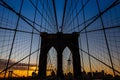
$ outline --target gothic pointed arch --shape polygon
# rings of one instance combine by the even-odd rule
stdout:
[[[73,64],[73,73],[75,78],[78,79],[81,75],[81,69],[80,56],[79,51],[78,38],[79,34],[77,33],[68,34],[64,34],[60,32],[60,33],[55,34],[41,33],[41,49],[39,61],[39,64],[38,77],[42,78],[46,77],[46,73],[47,59],[47,55],[49,50],[52,46],[56,49],[57,53],[57,76],[59,77],[63,77],[63,72],[62,65],[63,65],[62,61],[63,59],[62,54],[65,47],[68,46],[72,54]]]
[[[46,76],[51,76],[52,74],[51,75],[52,71],[54,71],[56,75],[57,65],[57,53],[56,49],[52,46],[49,50],[47,56],[47,65]]]
[[[64,74],[73,73],[73,66],[72,61],[73,63],[72,58],[72,53],[70,49],[68,49],[70,48],[66,46],[64,49],[62,55],[63,53],[63,72]]]

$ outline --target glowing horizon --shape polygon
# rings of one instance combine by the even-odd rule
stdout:
[[[11,68],[7,70],[6,69],[7,73],[6,78],[8,75],[8,71],[12,70],[14,73],[20,75],[21,77],[26,76],[24,77],[31,76],[32,72],[36,71],[38,73],[39,60],[41,48],[41,38],[40,34],[41,32],[45,32],[55,34],[59,32],[66,33],[70,33],[77,32],[79,35],[78,40],[79,44],[79,50],[81,65],[81,70],[83,71],[90,72],[95,72],[96,70],[99,72],[103,70],[106,74],[119,75],[120,75],[120,0],[0,0],[0,71],[2,71],[6,68],[17,62],[20,62]],[[73,68],[73,64],[72,57],[70,49],[67,46],[62,53],[63,59],[63,64],[62,68],[64,74],[69,72],[73,73],[74,72]],[[54,47],[51,47],[51,48],[48,53],[47,58],[47,64],[46,69],[53,69],[57,74],[57,53]],[[48,77],[51,73],[52,72],[48,71],[47,70],[46,74]],[[30,68],[29,75],[27,70],[28,68],[28,63]],[[71,60],[71,64],[69,66],[68,63],[69,58]],[[5,76],[4,75],[4,71],[0,76],[1,77]],[[62,42],[66,44],[64,41]],[[15,75],[12,76],[15,77]]]

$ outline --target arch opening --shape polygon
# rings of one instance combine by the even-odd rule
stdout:
[[[65,47],[65,50],[64,48],[62,55],[63,53],[63,61],[62,59],[63,63],[63,74],[66,75],[70,73],[71,74],[73,74],[73,64],[72,53],[70,49],[71,48]]]
[[[47,57],[47,61],[46,72],[46,76],[51,76],[56,75],[57,71],[57,52],[55,48],[53,47],[52,46],[48,52]],[[54,72],[54,73],[53,74],[53,72]]]

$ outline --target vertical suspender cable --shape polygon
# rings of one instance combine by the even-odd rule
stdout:
[[[29,70],[30,66],[31,54],[32,50],[33,38],[34,29],[32,27],[32,30],[31,40],[30,49],[30,53],[29,57],[28,66],[27,76],[29,76]],[[35,11],[34,18],[33,25],[35,28],[34,24],[35,25],[36,16],[37,12],[37,8],[36,9],[35,7]],[[38,3],[38,0],[36,2],[36,7],[37,7]]]
[[[88,53],[89,54],[90,54],[89,51],[89,46],[88,37],[86,29],[85,28],[86,40]],[[83,12],[83,14],[84,26],[86,26],[85,19],[85,15],[83,3],[83,0],[81,0]],[[90,55],[88,55],[89,62],[90,72],[92,72],[91,60]],[[91,77],[92,77],[92,76],[91,75]]]
[[[63,15],[62,20],[61,33],[63,30],[64,22],[66,10],[67,0],[65,0],[64,7]]]
[[[85,71],[84,66],[83,53],[84,52],[80,50],[80,53],[82,54],[80,54],[82,66],[81,69],[82,67],[83,71]],[[81,37],[81,33],[79,36],[79,47],[82,49]],[[78,15],[76,16],[77,18],[77,22],[78,30],[79,32],[79,22]],[[77,8],[75,8],[76,10],[76,15],[77,13]]]
[[[100,16],[100,20],[102,25],[104,37],[105,39],[106,45],[108,52],[108,56],[109,54],[110,61],[112,68],[114,76],[115,76],[114,66],[113,63],[110,50],[107,37],[104,25],[103,20],[101,14]],[[101,12],[98,0],[96,0],[97,5],[99,13],[100,15],[101,13]]]
[[[23,0],[21,2],[19,13],[19,14],[16,25],[14,34],[11,47],[8,60],[6,66],[5,74],[4,75],[4,79],[6,77],[7,69],[9,65],[10,60],[12,53],[15,40],[16,36],[17,30],[19,24],[20,16],[22,10],[23,4]]]
[[[57,18],[56,8],[55,4],[55,0],[52,0],[54,11],[54,15],[56,23],[57,31],[58,33],[59,31]]]

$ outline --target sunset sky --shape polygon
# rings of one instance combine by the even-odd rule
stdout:
[[[22,0],[1,0],[0,3],[0,71],[4,70],[8,61],[9,55],[10,57],[10,61],[8,66],[20,61],[17,65],[7,70],[12,70],[16,74],[20,74],[20,76],[27,76],[27,72],[29,59],[30,58],[30,68],[29,75],[30,77],[32,73],[36,68],[36,64],[38,67],[41,45],[41,41],[40,32],[56,33],[62,29],[63,28],[63,33],[67,33],[78,32],[80,33],[79,40],[78,38],[79,44],[81,61],[82,71],[84,70],[89,73],[90,69],[89,55],[91,55],[90,57],[92,69],[92,71],[96,71],[96,70],[100,71],[103,70],[107,73],[113,74],[113,70],[111,68],[111,62],[110,57],[111,55],[114,68],[114,69],[119,72],[114,72],[119,75],[120,69],[120,26],[120,7],[119,2],[109,9],[109,7],[116,1],[114,0],[98,0],[100,11],[99,13],[98,7],[97,0],[67,0],[65,17],[64,18],[63,27],[62,25],[63,14],[64,8],[65,0],[55,0],[55,4],[57,20],[58,24],[58,31],[57,28],[57,24],[55,19],[54,8],[52,1],[53,0],[23,0],[23,4],[21,8],[20,18],[18,17],[21,4],[22,4]],[[49,50],[48,54],[47,63],[47,69],[48,69],[52,66],[53,69],[56,73],[57,65],[57,55],[56,51],[54,47],[53,47]],[[68,72],[68,64],[67,60],[68,60],[71,54],[72,57],[70,49],[66,47],[63,52],[63,72],[66,73]],[[73,72],[73,69],[72,64],[70,66],[71,72]],[[23,59],[24,57],[28,56],[28,55],[32,54],[31,56]],[[0,76],[1,77],[5,76],[4,75],[4,71]],[[48,71],[46,75],[50,75],[50,71]],[[106,12],[101,15],[100,16],[100,12]],[[34,8],[36,6],[38,9]],[[15,36],[15,31],[16,31],[16,35]],[[72,62],[72,58],[71,57],[71,62]],[[83,28],[86,27],[86,29]],[[37,6],[35,5],[38,4]],[[85,6],[84,8],[82,7]],[[17,30],[16,28],[17,25]],[[11,56],[10,54],[11,51]],[[109,55],[110,52],[110,56]]]

